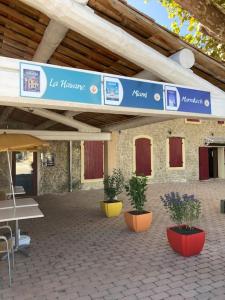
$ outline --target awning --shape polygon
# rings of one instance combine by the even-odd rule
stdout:
[[[221,147],[225,147],[225,137],[216,137],[212,136],[204,139],[204,144],[207,146]]]

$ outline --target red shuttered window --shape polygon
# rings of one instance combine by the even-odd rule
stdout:
[[[103,178],[103,146],[104,148],[103,142],[99,141],[85,141],[84,144],[84,179],[86,180],[95,179],[99,179]]]
[[[151,140],[147,138],[139,138],[135,140],[135,146],[136,166],[136,175],[140,176],[141,175],[149,176],[152,174],[151,165]]]
[[[220,119],[217,123],[220,125],[224,125],[225,122],[221,120]]]
[[[179,137],[170,137],[169,140],[169,167],[183,167],[183,139]]]

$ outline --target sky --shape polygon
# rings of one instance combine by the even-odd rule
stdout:
[[[138,10],[144,13],[154,19],[156,23],[166,27],[167,29],[171,30],[171,23],[176,19],[170,19],[168,18],[168,14],[166,8],[161,5],[158,0],[150,0],[146,3],[144,3],[144,0],[127,0],[127,2]],[[184,34],[188,33],[187,28],[187,24],[189,23],[186,23],[182,26],[181,31],[181,35],[186,35]]]
[[[131,5],[152,18],[158,23],[170,29],[170,25],[172,21],[171,19],[168,19],[168,15],[166,9],[156,0],[149,0],[147,4],[144,3],[144,0],[130,0],[126,1]]]

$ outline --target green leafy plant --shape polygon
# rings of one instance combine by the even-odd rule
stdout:
[[[198,220],[201,213],[201,202],[197,199],[196,199],[194,195],[189,195],[185,194],[181,196],[178,192],[172,192],[168,194],[163,195],[165,196],[160,198],[169,215],[171,219],[177,226],[182,227],[182,225],[186,225],[187,230],[191,230],[193,227],[194,223]]]
[[[137,176],[133,175],[129,181],[125,186],[126,191],[132,206],[138,214],[140,214],[144,213],[144,205],[147,200],[145,195],[147,188],[147,177],[145,176]]]
[[[112,202],[116,201],[116,197],[123,192],[124,186],[124,177],[120,169],[114,169],[112,175],[110,176],[105,177],[103,182],[104,184],[104,191],[107,198],[107,202]]]
[[[177,4],[175,0],[158,0],[159,3],[167,9],[169,19],[172,19],[171,26],[171,30],[178,35],[185,41],[200,49],[202,51],[208,55],[220,61],[225,61],[225,43],[222,42],[209,35],[208,34],[205,29],[201,24],[201,20],[195,19],[189,12],[184,9],[178,4]],[[224,0],[213,0],[209,1],[205,1],[207,6],[211,2],[224,13],[225,9],[225,5]],[[149,3],[151,0],[144,0],[145,3]],[[215,22],[216,25],[216,19]],[[217,25],[220,26],[220,24]]]

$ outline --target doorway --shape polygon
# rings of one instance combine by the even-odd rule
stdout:
[[[37,195],[37,153],[35,152],[24,151],[22,152],[13,152],[12,155],[12,170],[13,182],[14,186],[23,186],[24,189],[26,193],[26,195]]]
[[[218,149],[216,148],[208,148],[208,152],[209,168],[209,178],[218,178]]]
[[[215,147],[199,147],[199,180],[206,180],[212,178],[218,178],[218,149]]]

